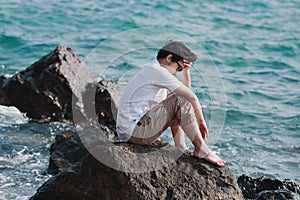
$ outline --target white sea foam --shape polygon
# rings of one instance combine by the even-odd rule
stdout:
[[[16,107],[12,106],[4,106],[0,105],[0,126],[8,126],[12,124],[20,124],[27,123],[28,120]]]

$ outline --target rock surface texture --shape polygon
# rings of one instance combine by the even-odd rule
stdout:
[[[243,195],[245,199],[268,200],[280,200],[291,199],[300,200],[300,186],[298,183],[290,181],[282,181],[275,179],[273,179],[262,177],[255,179],[252,178],[246,175],[243,175],[238,178],[238,184],[242,191]]]
[[[24,70],[16,74],[10,78],[0,77],[0,105],[14,106],[24,113],[29,119],[43,122],[56,121],[73,121],[75,116],[76,121],[88,120],[97,116],[99,121],[109,121],[112,126],[114,122],[111,109],[115,106],[112,101],[106,99],[111,97],[108,94],[107,85],[113,89],[113,83],[105,81],[96,82],[88,68],[73,52],[70,48],[58,47]],[[110,105],[104,104],[101,100],[111,103]]]
[[[3,86],[4,84],[7,80],[7,78],[3,76],[0,76],[0,105],[10,105],[10,104],[3,89]]]
[[[146,171],[142,173],[130,173],[123,169],[131,167],[134,162],[137,153],[143,154],[156,151],[163,148],[165,155],[173,155],[175,151],[180,152],[175,147],[168,145],[161,147],[142,146],[125,143],[111,143],[102,147],[98,148],[101,154],[111,155],[110,162],[116,164],[114,168],[102,163],[86,151],[84,147],[80,142],[80,138],[76,132],[67,131],[56,137],[56,141],[51,148],[51,161],[49,166],[49,170],[52,174],[56,174],[43,185],[38,190],[31,200],[48,199],[73,199],[71,200],[82,199],[193,199],[222,200],[243,199],[240,190],[232,173],[228,167],[219,168],[211,165],[203,160],[195,158],[187,153],[183,153],[173,162],[165,165],[159,169],[154,171]],[[167,162],[159,157],[154,157],[150,155],[146,161],[150,163]],[[98,130],[98,134],[107,135],[105,127]],[[133,160],[124,160],[124,157],[129,158]],[[119,166],[121,170],[113,169]]]

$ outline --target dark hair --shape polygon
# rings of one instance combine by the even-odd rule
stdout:
[[[197,58],[197,56],[181,42],[175,41],[170,41],[169,43],[164,46],[159,50],[157,55],[157,59],[166,58],[170,53],[172,56],[172,62],[177,62],[181,60],[185,59],[190,62],[194,62]]]

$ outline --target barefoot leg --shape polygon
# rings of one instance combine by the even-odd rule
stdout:
[[[223,160],[213,152],[211,151],[202,159],[204,159],[209,162],[218,166],[224,166],[226,162],[227,161]],[[194,156],[198,158],[202,158],[198,156],[202,154],[200,152],[195,150],[193,153],[193,157]]]
[[[197,123],[196,121],[182,127],[184,131],[192,142],[194,146],[194,150],[193,155],[194,156],[198,158],[202,158],[209,162],[218,166],[224,166],[226,162],[223,160],[209,149],[202,137]]]
[[[176,147],[184,151],[187,149],[184,137],[184,132],[178,123],[174,123],[171,127],[171,130],[173,137],[174,142]]]

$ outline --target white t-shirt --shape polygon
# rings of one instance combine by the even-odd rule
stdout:
[[[167,91],[172,92],[183,84],[169,72],[166,68],[161,66],[157,60],[154,60],[151,64],[147,65],[138,73],[130,80],[124,89],[121,97],[118,109],[117,120],[117,133],[120,141],[127,141],[129,140],[138,121],[142,118],[144,114],[148,111],[154,106],[158,104],[162,101],[167,98]]]

